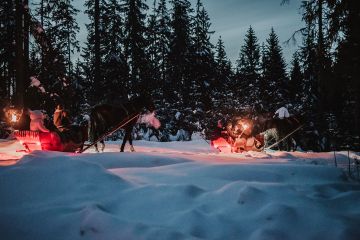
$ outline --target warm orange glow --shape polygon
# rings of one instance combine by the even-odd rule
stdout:
[[[16,113],[12,113],[11,116],[11,122],[17,122],[17,117]]]
[[[22,112],[20,112],[17,110],[13,108],[12,108],[8,110],[7,111],[7,115],[8,121],[12,124],[17,123],[15,122],[19,121],[21,113]]]

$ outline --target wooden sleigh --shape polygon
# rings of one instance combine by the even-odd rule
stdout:
[[[25,130],[18,130],[13,133],[15,137],[25,149],[24,151],[29,152],[36,150],[58,151],[65,152],[75,152],[79,151],[83,148],[84,142],[77,143],[73,141],[69,140],[65,141],[60,135],[60,132],[55,131],[49,132],[45,132]]]
[[[14,132],[15,139],[16,138],[25,149],[26,152],[30,152],[36,150],[62,151],[64,149],[63,148],[60,137],[56,132],[42,132],[36,131],[22,130],[18,130]]]

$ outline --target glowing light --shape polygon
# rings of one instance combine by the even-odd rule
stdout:
[[[22,112],[20,112],[16,109],[13,107],[12,107],[6,111],[7,118],[10,124],[14,124],[18,121],[19,121],[21,113]]]
[[[16,121],[17,123],[17,117],[16,113],[12,113],[11,116],[11,122],[15,123]]]

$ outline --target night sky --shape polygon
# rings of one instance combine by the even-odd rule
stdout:
[[[225,44],[228,56],[234,64],[239,55],[240,48],[243,43],[244,36],[250,25],[254,28],[260,44],[264,42],[270,32],[272,26],[275,30],[279,37],[286,61],[290,63],[292,55],[297,48],[294,44],[286,45],[282,43],[290,38],[293,32],[301,28],[303,24],[301,20],[300,10],[299,9],[301,0],[291,0],[289,4],[280,5],[281,0],[202,0],[204,5],[209,14],[212,25],[212,30],[216,32],[211,37],[213,43],[215,44],[220,34]],[[87,20],[87,16],[80,12],[78,19],[81,30],[79,37],[80,42],[85,42],[87,32],[84,24]],[[84,1],[74,1],[75,6],[82,11],[84,10],[83,5]],[[147,4],[152,7],[153,0],[148,0]],[[194,9],[197,0],[191,0]],[[299,39],[298,44],[302,41]]]

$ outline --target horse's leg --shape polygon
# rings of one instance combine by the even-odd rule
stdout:
[[[122,146],[121,144],[120,152],[124,152],[124,150],[127,140],[128,142],[129,136],[129,130],[127,129],[125,129],[125,135],[123,139]]]
[[[97,153],[99,152],[97,143],[94,144],[95,150]]]
[[[128,138],[130,146],[130,151],[132,152],[136,151],[135,150],[132,143],[132,133],[131,135],[132,129],[129,129],[128,133],[129,131],[129,137]]]
[[[102,140],[100,141],[101,145],[101,152],[104,152],[105,146],[104,140]]]

